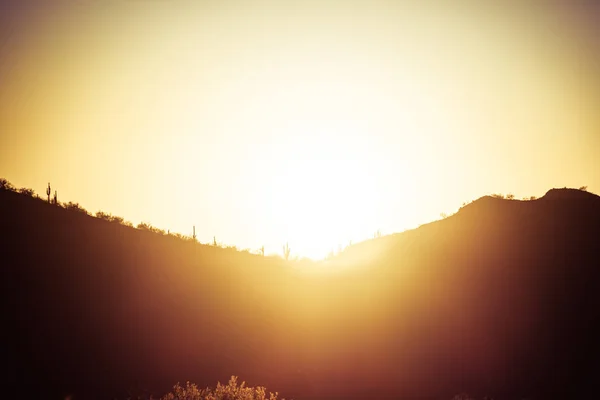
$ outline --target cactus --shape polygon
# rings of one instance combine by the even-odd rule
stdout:
[[[286,243],[286,244],[283,248],[283,252],[284,258],[287,262],[288,258],[289,260],[290,250],[288,243]]]
[[[58,205],[57,195],[57,191],[55,189],[54,198],[53,200],[55,205]]]
[[[48,203],[50,203],[50,199],[51,189],[50,183],[48,181],[48,186],[46,190],[47,198],[48,196]]]
[[[218,245],[216,240],[216,236],[213,236],[213,246],[217,247],[216,246]]]
[[[264,257],[265,253],[265,249],[264,245],[260,248],[260,252],[263,257]]]
[[[192,237],[195,242],[197,237],[195,231],[195,226],[193,226],[193,235]]]

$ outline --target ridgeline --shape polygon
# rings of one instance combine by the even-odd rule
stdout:
[[[166,394],[176,382],[190,381],[204,387],[227,381],[231,375],[295,399],[448,399],[461,392],[498,399],[571,398],[600,391],[600,352],[596,343],[600,334],[600,196],[580,190],[554,188],[538,200],[524,201],[482,197],[451,216],[409,231],[358,243],[327,263],[292,262],[205,245],[110,222],[8,190],[0,190],[0,212],[4,366],[1,380],[3,395],[53,399],[109,399]],[[318,273],[329,266],[334,273]]]

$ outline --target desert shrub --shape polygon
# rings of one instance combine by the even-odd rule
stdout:
[[[89,215],[89,212],[86,210],[81,206],[77,203],[69,202],[65,204],[64,203],[64,208],[72,211],[84,213],[84,214]]]
[[[165,236],[166,232],[165,231],[156,227],[155,227],[148,223],[144,222],[140,222],[137,226],[138,229],[145,230],[153,233],[157,233]],[[120,221],[123,221],[122,217]]]
[[[28,196],[33,197],[35,193],[33,189],[29,188],[21,188],[17,190],[20,193]]]
[[[15,190],[15,188],[8,180],[4,178],[0,178],[0,190],[4,190],[13,191]]]
[[[262,387],[246,387],[243,381],[239,386],[237,383],[237,377],[232,376],[226,386],[218,383],[215,389],[205,388],[207,389],[200,389],[194,384],[187,382],[185,386],[181,386],[178,382],[173,388],[173,391],[162,397],[162,400],[278,400],[278,393],[270,393],[267,396],[266,388]]]
[[[95,215],[96,217],[107,221],[110,221],[112,216],[111,215],[111,214],[103,212],[104,211],[97,211]]]
[[[490,195],[495,198],[503,199],[506,197],[502,194],[497,193]]]
[[[109,221],[115,223],[130,227],[133,227],[133,224],[129,221],[125,220],[123,217],[111,215]]]
[[[119,216],[115,216],[111,215],[109,219],[109,221],[114,223],[123,224],[125,222],[124,218]]]
[[[167,233],[164,230],[156,227],[151,227],[150,231],[154,233],[161,234],[161,235],[165,235]]]
[[[96,217],[113,223],[117,223],[124,226],[133,227],[133,225],[131,222],[124,220],[124,218],[119,216],[115,216],[109,213],[106,213],[102,211],[98,211],[95,215]]]
[[[141,222],[137,225],[137,229],[150,231],[154,228],[151,224],[143,222]]]

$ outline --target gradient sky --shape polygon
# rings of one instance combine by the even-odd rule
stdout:
[[[145,221],[163,229],[190,234],[194,224],[201,242],[217,241],[254,250],[265,244],[267,253],[279,253],[287,240],[294,254],[320,257],[339,245],[371,237],[376,230],[391,234],[438,218],[441,212],[452,213],[463,203],[494,192],[542,196],[549,188],[587,186],[590,191],[600,194],[600,8],[592,1],[507,1],[491,3],[468,1],[260,1],[108,0],[0,1],[0,176],[43,195],[49,180],[61,201],[76,201],[91,212],[107,211],[136,223]]]

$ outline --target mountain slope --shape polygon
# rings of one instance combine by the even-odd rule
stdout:
[[[2,268],[2,300],[9,372],[1,378],[8,391],[25,387],[44,398],[60,398],[72,392],[76,398],[126,397],[126,388],[143,388],[156,394],[165,393],[174,382],[190,380],[206,387],[236,374],[253,385],[261,384],[295,399],[340,398],[448,398],[462,391],[505,398],[572,396],[598,389],[599,355],[594,346],[600,332],[599,291],[600,196],[576,190],[554,189],[536,201],[519,201],[484,197],[462,208],[457,214],[410,231],[357,244],[328,265],[291,263],[192,243],[103,221],[9,191],[0,191],[0,217]],[[336,273],[322,274],[313,271],[330,266]]]

